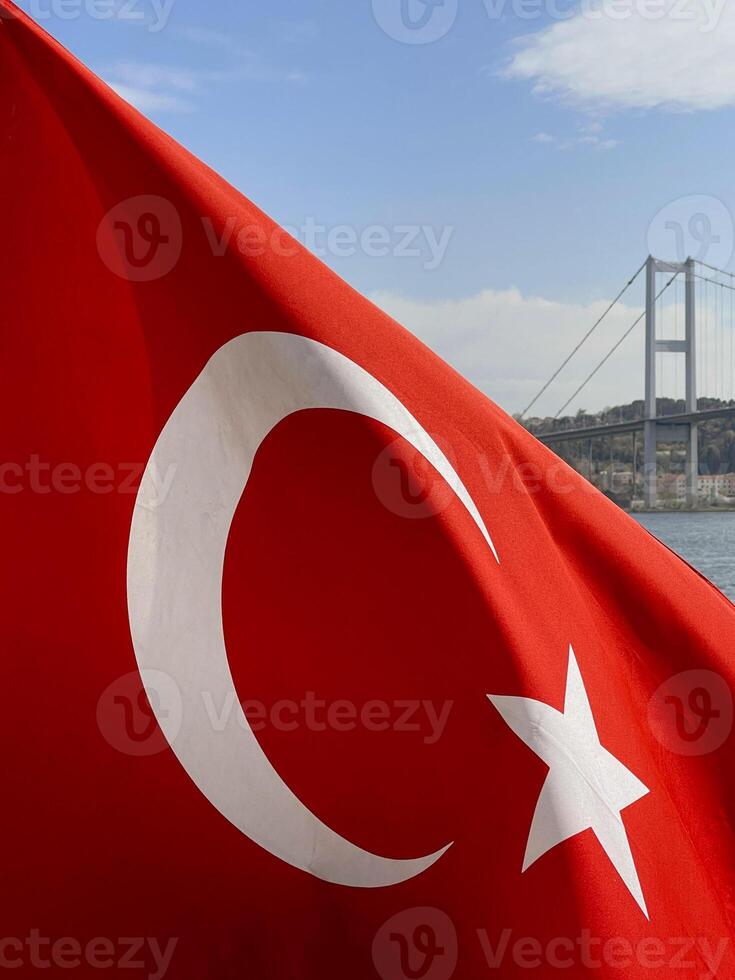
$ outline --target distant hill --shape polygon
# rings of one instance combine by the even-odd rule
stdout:
[[[632,433],[588,439],[554,445],[554,451],[595,483],[603,486],[609,474],[611,463],[616,474],[640,472],[643,460],[643,440],[640,431],[635,439]],[[735,417],[725,417],[704,422],[699,425],[699,447],[700,475],[735,473]],[[574,415],[561,418],[533,418],[523,420],[523,424],[534,434],[539,435],[564,428],[579,428],[609,423],[638,420],[644,417],[644,400],[637,400],[628,404],[610,407],[594,414],[581,410]],[[660,475],[684,473],[685,454],[683,444],[664,444],[658,446],[658,470]],[[669,415],[686,412],[684,400],[661,398],[658,402],[658,415]],[[735,402],[700,397],[697,407],[702,410],[734,406]],[[634,444],[636,448],[635,467],[633,455]]]

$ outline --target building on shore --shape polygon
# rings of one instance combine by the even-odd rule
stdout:
[[[698,492],[701,500],[715,500],[719,498],[735,498],[735,472],[734,473],[720,474],[698,475]],[[658,488],[660,496],[684,501],[686,497],[686,477],[682,474],[665,474],[658,477]]]

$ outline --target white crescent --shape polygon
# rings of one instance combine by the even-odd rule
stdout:
[[[428,856],[411,859],[393,859],[366,852],[329,828],[299,800],[274,769],[248,724],[235,691],[225,646],[221,601],[224,557],[231,524],[251,471],[255,454],[268,433],[282,420],[300,410],[326,408],[360,414],[385,424],[413,445],[451,485],[497,559],[493,543],[471,497],[441,450],[401,403],[385,386],[347,357],[316,341],[289,333],[251,332],[233,339],[215,353],[175,409],[159,437],[146,468],[136,502],[130,534],[127,573],[129,620],[139,671],[163,671],[175,680],[181,692],[183,715],[174,717],[153,704],[159,724],[184,769],[212,805],[243,833],[283,861],[328,882],[367,888],[393,885],[416,876],[434,864],[450,845]],[[213,725],[211,706],[234,705],[237,724]],[[159,498],[163,475],[174,474],[166,494]],[[273,655],[270,650],[252,650],[252,657]]]

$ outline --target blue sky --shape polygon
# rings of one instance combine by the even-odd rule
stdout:
[[[68,47],[154,120],[300,237],[311,227],[318,253],[353,285],[385,306],[507,409],[517,411],[651,249],[670,259],[678,249],[674,225],[681,225],[685,249],[719,265],[732,261],[734,209],[735,12],[720,0],[601,0],[583,9],[569,0],[447,0],[433,8],[422,0],[216,0],[25,0],[20,4]],[[633,337],[628,388],[621,393],[619,366],[580,402],[589,408],[639,392]],[[600,350],[623,331],[641,301],[634,289],[603,333]],[[585,361],[571,367],[541,408],[555,411],[584,374]],[[366,248],[360,235],[375,225],[381,248]],[[339,227],[351,229],[355,240],[339,245]]]

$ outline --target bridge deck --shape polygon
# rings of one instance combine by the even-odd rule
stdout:
[[[607,436],[627,433],[643,429],[646,419],[636,420],[563,430],[539,434],[535,434],[537,439],[546,445],[561,442],[582,440],[602,436]],[[660,424],[674,425],[695,422],[701,422],[717,418],[735,415],[735,406],[703,410],[691,413],[683,413],[657,417],[655,421]]]

